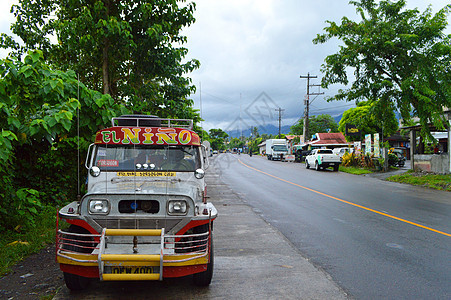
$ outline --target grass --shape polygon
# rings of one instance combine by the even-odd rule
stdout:
[[[371,170],[355,167],[347,167],[340,165],[339,170],[339,171],[352,174],[359,175],[373,173]]]
[[[44,207],[39,215],[35,216],[35,227],[31,227],[27,229],[24,228],[16,230],[11,230],[1,233],[0,248],[0,276],[6,275],[11,269],[11,267],[31,254],[39,252],[43,248],[55,241],[56,209],[52,207]]]
[[[451,174],[441,175],[435,174],[431,174],[419,172],[415,172],[410,170],[405,173],[399,175],[395,175],[386,179],[389,181],[421,186],[434,189],[447,191],[451,191]]]

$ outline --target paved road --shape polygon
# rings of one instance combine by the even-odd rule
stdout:
[[[100,282],[94,279],[89,289],[77,293],[71,292],[63,285],[54,299],[58,300],[91,299],[259,299],[347,299],[346,293],[322,270],[317,268],[301,255],[293,245],[278,231],[268,224],[254,212],[250,206],[244,203],[240,197],[219,179],[220,170],[213,165],[206,172],[209,200],[217,207],[219,215],[214,224],[215,263],[213,280],[209,288],[202,288],[191,286],[191,277],[168,279],[161,282],[156,281],[148,282]]]
[[[361,299],[395,298],[400,299],[451,299],[451,193],[383,181],[369,176],[357,176],[339,172],[306,170],[303,164],[275,162],[256,156],[221,154],[214,160],[221,172],[221,179],[242,196],[265,220],[276,228],[316,265],[328,272],[337,283],[352,296]]]

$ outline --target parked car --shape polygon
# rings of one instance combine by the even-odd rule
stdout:
[[[330,167],[333,167],[334,171],[338,171],[341,160],[339,156],[333,153],[331,149],[314,149],[306,158],[306,168],[309,170],[310,166],[314,166],[317,171]]]
[[[353,151],[352,150],[352,148],[344,147],[340,147],[342,148],[334,148],[332,151],[333,153],[337,155],[341,158],[342,158],[345,153]]]

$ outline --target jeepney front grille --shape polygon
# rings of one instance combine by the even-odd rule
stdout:
[[[165,228],[166,232],[168,232],[183,220],[180,218],[175,219],[173,218],[157,218],[155,219],[92,219],[97,223],[103,228],[118,229],[158,229]]]

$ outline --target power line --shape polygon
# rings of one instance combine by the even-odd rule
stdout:
[[[280,139],[281,133],[281,114],[283,110],[284,112],[284,109],[281,109],[280,107],[277,109],[274,110],[279,112],[278,122],[279,122],[278,138]]]
[[[309,132],[308,131],[308,127],[309,119],[308,121],[309,113],[309,103],[310,105],[309,96],[312,95],[320,95],[325,93],[310,93],[310,86],[320,86],[318,85],[310,85],[310,79],[313,78],[317,78],[317,76],[311,75],[308,72],[308,75],[306,76],[301,75],[300,78],[307,78],[307,94],[305,99],[304,100],[304,106],[305,104],[304,113],[304,121],[303,134],[304,142],[306,142],[307,141]]]

